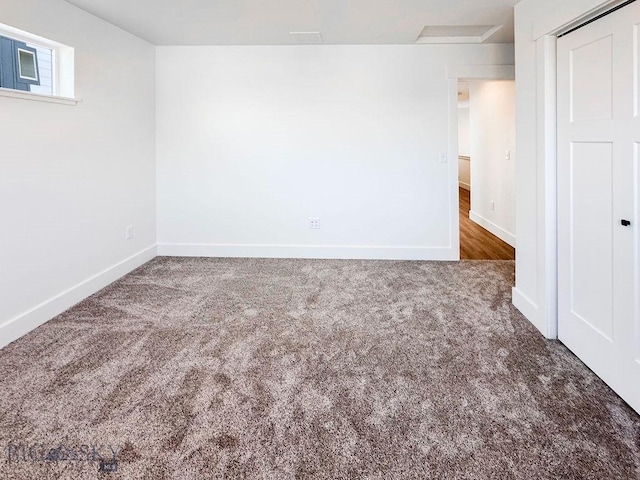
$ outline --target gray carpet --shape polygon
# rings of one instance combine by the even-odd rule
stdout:
[[[640,418],[560,343],[545,341],[510,303],[514,262],[465,262],[459,263],[158,258],[0,351],[0,445],[3,450],[0,479],[94,478],[201,479],[209,478],[446,479],[640,479]],[[99,469],[117,468],[117,472],[101,473]]]

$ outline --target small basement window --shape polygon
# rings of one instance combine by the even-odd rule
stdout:
[[[53,97],[49,100],[60,99],[67,103],[70,99],[74,104],[74,50],[70,47],[14,28],[0,23],[0,95],[31,99],[43,99],[39,96]],[[33,96],[24,96],[29,93],[38,94]]]

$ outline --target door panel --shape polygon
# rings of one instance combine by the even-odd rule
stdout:
[[[571,117],[571,121],[605,119],[611,119],[613,108],[612,102],[613,94],[612,78],[613,74],[612,36],[606,36],[575,49],[571,51]],[[594,62],[595,57],[598,61]]]
[[[640,196],[640,2],[635,2],[558,40],[558,289],[559,339],[636,410],[640,412]],[[622,225],[622,219],[632,222],[630,226]]]
[[[570,221],[569,234],[571,239],[570,252],[571,312],[576,318],[590,326],[607,340],[612,341],[614,335],[613,326],[613,273],[611,268],[612,262],[613,244],[611,232],[612,216],[612,171],[613,159],[611,143],[573,143],[571,149],[570,172]]]

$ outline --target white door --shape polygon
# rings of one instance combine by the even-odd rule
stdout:
[[[636,410],[640,413],[640,254],[638,225],[640,221],[640,0],[558,39],[558,193],[559,339]]]

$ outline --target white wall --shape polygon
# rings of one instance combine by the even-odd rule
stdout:
[[[470,143],[470,117],[469,102],[465,102],[467,106],[459,106],[458,113],[458,117],[459,127],[458,132],[459,136],[458,141],[458,145],[459,155],[464,156],[471,156]]]
[[[0,96],[0,220],[0,347],[20,336],[154,255],[155,251],[155,164],[154,47],[60,0],[4,0],[2,4],[2,23],[75,47],[76,95],[83,100],[77,107]],[[134,240],[125,241],[125,227],[134,225]]]
[[[599,0],[565,0],[560,3],[555,0],[523,0],[515,6],[516,36],[516,106],[517,118],[516,141],[519,153],[516,171],[516,185],[517,199],[516,216],[517,246],[516,286],[513,292],[514,303],[546,337],[555,338],[557,334],[556,244],[555,189],[555,63],[553,38],[544,37],[594,10],[615,2]]]
[[[470,121],[469,102],[467,101],[463,107],[459,105],[458,112],[458,152],[459,156],[458,163],[459,186],[467,190],[470,190],[471,184],[470,150],[469,131],[470,127],[469,123]]]
[[[159,47],[157,54],[158,245],[160,254],[195,255],[286,256],[457,259],[452,195],[457,195],[457,162],[440,163],[440,152],[448,152],[448,65],[512,64],[512,46],[489,45],[485,46],[326,46],[294,47]],[[321,230],[308,230],[309,217],[321,218]],[[187,74],[197,68],[197,76]]]
[[[471,209],[470,218],[509,244],[515,247],[515,169],[516,161],[515,138],[515,81],[486,81],[470,83],[470,123],[471,181],[473,187],[471,191]]]

